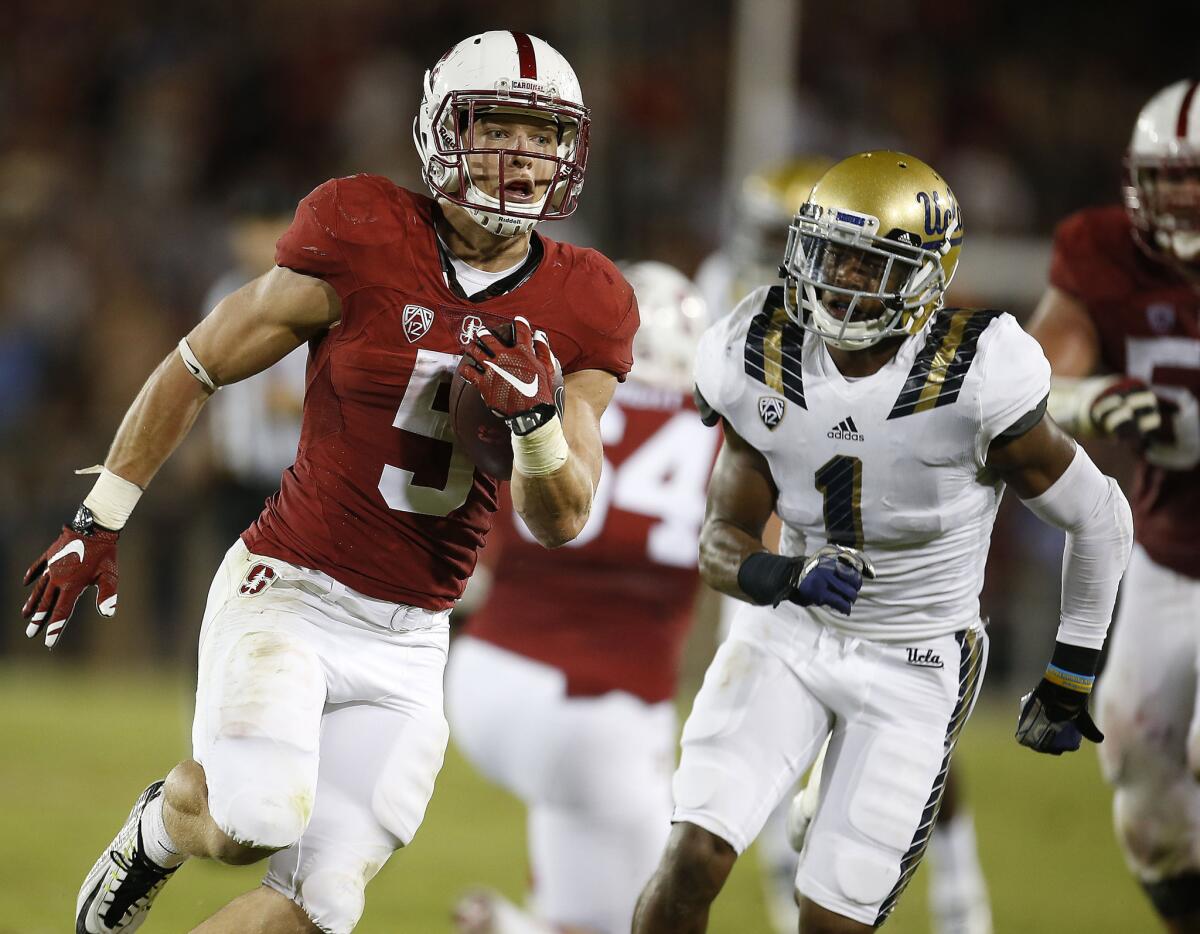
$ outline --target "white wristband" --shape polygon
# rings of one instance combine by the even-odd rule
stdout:
[[[565,464],[570,454],[570,449],[564,434],[560,417],[555,416],[550,421],[529,433],[522,436],[512,434],[513,460],[513,470],[526,477],[542,477],[555,473]]]
[[[98,477],[92,490],[82,503],[90,510],[97,524],[107,529],[114,530],[122,529],[144,491],[135,484],[120,477],[106,468],[100,468]],[[80,474],[97,472],[95,467],[76,472]]]

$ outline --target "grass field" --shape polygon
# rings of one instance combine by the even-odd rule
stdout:
[[[191,686],[187,678],[147,673],[117,680],[87,670],[0,667],[0,832],[0,934],[55,934],[69,930],[78,884],[142,787],[186,754]],[[1136,934],[1158,930],[1139,891],[1125,872],[1113,840],[1106,794],[1092,750],[1064,758],[1038,757],[1011,740],[1013,704],[982,706],[964,734],[959,758],[973,806],[999,934]],[[424,826],[409,850],[395,856],[370,887],[360,934],[449,932],[449,906],[464,888],[484,881],[519,899],[525,877],[522,814],[514,800],[481,781],[451,750]],[[188,865],[164,891],[142,933],[169,934],[185,931],[226,900],[258,883],[260,869],[234,869],[198,863]],[[717,904],[710,930],[718,934],[767,932],[752,853],[741,861]],[[919,874],[886,929],[891,934],[928,932],[923,879]]]

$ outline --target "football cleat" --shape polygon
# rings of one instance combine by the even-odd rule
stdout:
[[[145,855],[141,832],[141,817],[147,805],[162,793],[164,782],[160,780],[153,783],[142,792],[117,835],[89,872],[79,892],[76,909],[76,934],[130,934],[142,925],[154,899],[165,882],[175,871],[157,865]]]

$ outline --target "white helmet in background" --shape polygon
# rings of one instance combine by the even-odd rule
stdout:
[[[588,148],[589,117],[576,75],[564,57],[539,38],[521,32],[491,31],[467,38],[451,48],[425,76],[422,101],[414,125],[414,141],[423,165],[422,175],[435,197],[462,206],[481,227],[499,236],[509,237],[529,231],[538,221],[565,218],[575,210],[584,177]],[[553,155],[479,146],[474,138],[475,120],[489,113],[525,115],[553,122],[558,128],[557,150]],[[553,164],[547,190],[539,200],[519,204],[505,198],[504,173],[505,156],[519,155]],[[471,177],[468,156],[495,155],[498,161],[498,189],[495,195],[482,191]]]
[[[1200,263],[1200,85],[1197,80],[1181,80],[1158,92],[1141,110],[1134,128],[1126,159],[1125,205],[1140,242],[1152,252],[1169,260],[1191,265]]]
[[[693,365],[699,341],[707,325],[707,308],[703,297],[692,281],[670,265],[654,261],[643,261],[622,266],[622,272],[634,290],[640,313],[640,325],[633,342],[634,364],[630,376],[637,381],[662,389],[689,393],[693,385]]]

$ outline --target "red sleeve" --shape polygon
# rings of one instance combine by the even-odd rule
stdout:
[[[616,325],[609,334],[598,334],[595,339],[571,365],[570,372],[587,369],[599,369],[611,373],[623,382],[632,367],[633,359],[632,350],[633,338],[638,328],[640,320],[636,300],[631,292]]]
[[[597,369],[611,373],[623,382],[632,367],[633,359],[632,349],[633,339],[640,322],[638,307],[632,288],[612,262],[597,252],[589,251],[585,267],[589,272],[584,298],[594,309],[584,316],[586,336],[579,334],[580,353],[563,368],[566,373],[588,369]]]
[[[1123,212],[1118,208],[1085,210],[1067,217],[1055,230],[1049,280],[1052,285],[1087,305],[1096,302],[1116,299],[1128,293],[1130,286],[1128,257],[1134,251]]]
[[[343,298],[354,286],[354,278],[344,254],[338,228],[340,214],[339,205],[339,179],[333,179],[322,184],[299,202],[292,224],[277,242],[275,263],[303,274],[326,280]]]

